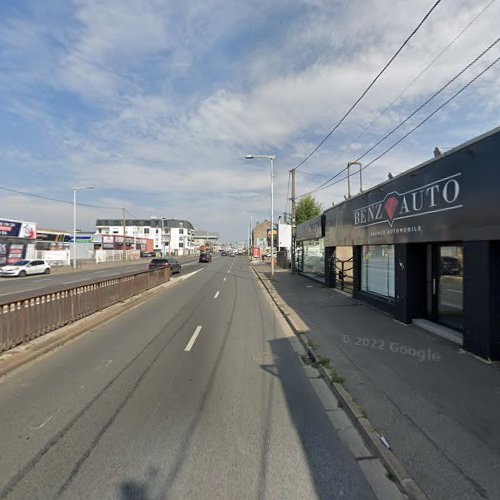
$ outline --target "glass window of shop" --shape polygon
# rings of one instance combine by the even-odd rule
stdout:
[[[325,276],[325,254],[324,239],[322,238],[318,240],[308,240],[304,241],[302,246],[303,250],[303,265],[302,272],[308,276],[323,280]]]
[[[394,249],[394,245],[365,245],[362,249],[361,280],[361,290],[379,295],[385,297],[393,298],[395,295],[395,275],[394,270],[395,264]]]
[[[437,302],[438,321],[460,330],[463,328],[463,246],[459,245],[441,245],[439,249],[438,289]]]

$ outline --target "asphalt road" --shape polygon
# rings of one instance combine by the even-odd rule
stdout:
[[[256,498],[331,498],[366,499],[375,497],[361,469],[335,431],[287,336],[291,334],[283,327],[244,257],[220,258],[207,265],[196,264],[157,295],[36,362],[0,380],[0,498],[25,499],[65,499]]]
[[[35,293],[61,285],[77,285],[87,280],[98,278],[107,279],[120,277],[129,273],[141,270],[146,270],[148,266],[148,262],[142,262],[137,264],[107,266],[103,264],[99,268],[72,272],[65,272],[57,275],[57,270],[49,275],[33,275],[20,278],[10,277],[4,277],[0,278],[0,299],[3,303],[16,293],[20,292],[31,291]],[[198,261],[198,257],[192,257],[184,259],[179,259],[184,272],[188,272]]]

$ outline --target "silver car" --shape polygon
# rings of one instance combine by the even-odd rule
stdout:
[[[23,277],[28,275],[41,274],[50,274],[51,270],[49,263],[45,260],[34,260],[25,259],[14,262],[13,264],[6,265],[0,268],[0,276],[5,277],[11,276],[12,277]]]

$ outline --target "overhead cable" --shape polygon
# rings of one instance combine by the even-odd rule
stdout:
[[[422,71],[393,99],[360,133],[351,143],[348,147],[344,148],[342,152],[349,150],[353,145],[357,143],[362,136],[392,107],[394,103],[398,100],[428,71],[449,49],[479,18],[496,0],[491,0],[474,16],[473,16],[460,32],[446,45]],[[332,161],[336,161],[341,156],[339,155]]]
[[[355,160],[356,162],[359,161],[395,132],[399,129],[430,102],[454,82],[466,71],[489,52],[494,46],[500,42],[500,37],[493,42],[480,54],[476,57],[460,71],[450,80],[419,106],[401,122]]]
[[[416,27],[406,39],[403,43],[368,86],[337,123],[316,147],[294,168],[297,169],[312,157],[314,153],[320,149],[321,147],[339,127],[374,85],[380,77],[387,69],[421,27],[425,22],[433,11],[439,4],[443,0],[437,0],[431,8],[422,19]]]
[[[0,186],[0,190],[2,190],[25,196],[37,198],[66,204],[73,205],[74,201],[60,199],[32,193],[25,192],[3,186]],[[85,203],[80,203],[79,201],[78,206],[84,206],[93,208],[108,209],[115,209],[117,210],[121,208],[119,207],[103,206]]]
[[[457,97],[471,85],[493,67],[500,60],[500,56],[499,56],[468,82],[421,121],[394,143],[375,158],[361,168],[363,171],[384,156],[398,145],[410,135],[418,129],[442,109]],[[347,175],[338,180],[337,178],[348,169],[344,168],[335,174],[331,179],[320,186],[297,197],[300,198],[312,193],[317,192],[332,186],[348,178]]]

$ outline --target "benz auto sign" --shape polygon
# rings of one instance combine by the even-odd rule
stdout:
[[[403,193],[393,191],[389,193],[381,200],[353,211],[353,227],[365,227],[377,224],[387,223],[391,227],[396,220],[429,215],[440,212],[461,208],[461,172],[435,181]]]

